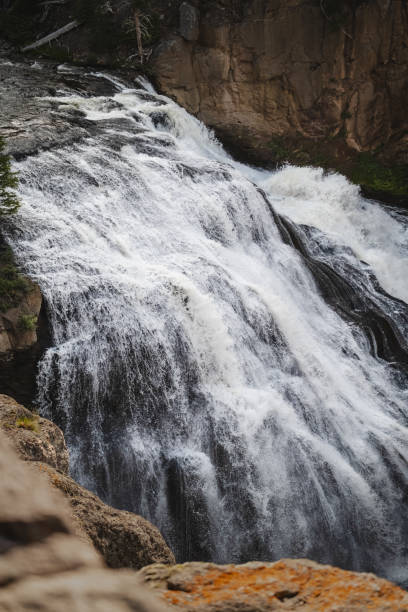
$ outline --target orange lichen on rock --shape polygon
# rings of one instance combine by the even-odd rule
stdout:
[[[230,565],[222,566],[206,563],[189,563],[166,568],[160,565],[154,565],[143,569],[140,573],[145,581],[152,587],[162,591],[162,596],[167,602],[181,609],[198,611],[259,612],[283,609],[290,610],[344,612],[374,610],[392,612],[408,612],[408,593],[391,583],[372,574],[350,572],[329,566],[320,565],[309,560],[283,560],[275,563],[250,563],[239,566]]]

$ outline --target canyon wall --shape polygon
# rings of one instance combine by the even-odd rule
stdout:
[[[336,3],[345,6],[341,13],[328,14],[317,1],[309,0],[258,0],[238,3],[231,1],[191,4],[198,24],[189,26],[185,9],[180,11],[179,33],[173,32],[157,49],[153,66],[159,89],[169,95],[215,130],[237,155],[264,163],[284,161],[286,157],[297,163],[312,163],[337,167],[349,175],[355,173],[356,182],[369,182],[366,176],[360,181],[357,175],[375,173],[375,163],[401,165],[401,174],[392,187],[392,177],[378,168],[376,187],[403,195],[405,178],[402,166],[408,162],[408,139],[406,105],[408,90],[408,14],[406,2],[398,0],[381,0],[358,3]],[[377,161],[357,156],[363,152],[371,152]]]
[[[61,61],[70,61],[141,72],[154,81],[160,91],[170,96],[214,129],[225,145],[241,159],[271,166],[288,161],[298,165],[315,165],[341,171],[371,194],[398,203],[408,203],[408,122],[406,112],[408,89],[408,8],[405,0],[190,0],[154,0],[133,2],[126,0],[116,5],[98,0],[72,2],[53,5],[33,4],[29,11],[22,0],[0,11],[0,34],[22,48],[76,18],[78,27],[54,41],[35,50],[33,54]],[[143,61],[139,53],[134,18],[135,7],[141,13]]]

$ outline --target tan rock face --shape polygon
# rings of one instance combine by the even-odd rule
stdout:
[[[240,147],[267,159],[269,141],[278,136],[300,136],[310,139],[340,138],[357,151],[374,149],[381,145],[395,147],[395,142],[404,140],[408,120],[405,110],[408,91],[408,17],[403,0],[373,0],[361,4],[338,26],[325,17],[318,2],[298,0],[258,0],[247,4],[240,14],[234,13],[234,1],[212,2],[206,12],[202,8],[199,38],[195,44],[175,35],[161,45],[155,58],[154,69],[160,88],[228,139],[238,142]],[[400,160],[407,161],[408,147],[406,142]]]
[[[98,554],[75,538],[68,507],[58,492],[51,488],[44,477],[37,473],[33,473],[24,463],[20,461],[5,439],[3,433],[0,434],[0,584],[8,584],[20,579],[20,575],[40,575],[49,571],[49,562],[52,558],[53,572],[74,568],[82,564],[98,567],[102,566],[102,562]],[[72,542],[78,548],[73,556],[69,546],[65,547],[66,542]],[[58,542],[65,545],[59,547]]]
[[[141,586],[135,572],[105,569],[101,558],[92,547],[78,539],[70,519],[68,507],[61,494],[49,485],[45,477],[19,460],[2,433],[0,433],[0,612],[25,612],[33,610],[42,612],[94,612],[105,610],[112,612],[165,612],[166,608]]]
[[[46,463],[67,475],[69,467],[69,457],[63,433],[55,424],[34,414],[11,398],[5,395],[0,395],[0,427],[12,442],[20,457],[26,461],[36,461]]]
[[[398,587],[371,574],[361,574],[350,572],[304,560],[282,560],[275,563],[250,563],[239,566],[232,565],[220,566],[209,563],[188,563],[167,568],[159,565],[144,568],[138,573],[152,589],[161,594],[162,599],[178,609],[199,612],[262,612],[277,610],[300,610],[304,612],[365,612],[369,610],[393,612],[402,612],[408,609],[408,594]]]
[[[115,568],[125,568],[139,569],[151,563],[175,564],[174,556],[166,544],[158,529],[142,517],[126,511],[117,510],[105,504],[94,494],[77,484],[74,480],[44,464],[36,464],[35,467],[43,472],[48,478],[51,484],[62,491],[71,505],[72,514],[79,527],[87,536],[104,558],[108,566]]]
[[[80,571],[60,573],[42,578],[27,579],[0,592],[0,612],[25,612],[29,611],[44,612],[165,612],[169,609],[143,588],[133,572],[124,570],[90,569],[84,569]]]
[[[41,308],[42,302],[42,295],[38,286],[27,278],[26,281],[30,289],[17,306],[12,308],[0,314],[0,359],[11,358],[14,351],[19,351],[28,349],[37,343],[37,323]]]
[[[62,431],[53,423],[34,414],[7,396],[0,394],[0,427],[10,440],[22,459],[33,463],[33,467],[44,474],[52,486],[60,490],[69,502],[77,533],[82,540],[92,543],[110,567],[139,569],[149,564],[156,563],[170,564],[175,562],[174,556],[168,547],[158,529],[142,517],[129,512],[117,510],[105,504],[95,495],[79,485],[68,476],[69,461],[68,452]]]

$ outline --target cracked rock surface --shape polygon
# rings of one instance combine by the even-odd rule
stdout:
[[[372,574],[351,572],[303,559],[288,559],[272,563],[253,562],[242,565],[218,565],[210,563],[187,563],[170,567],[154,565],[145,568],[138,573],[149,587],[160,595],[162,599],[173,607],[191,612],[266,612],[278,610],[298,610],[302,612],[364,612],[371,610],[386,612],[402,612],[408,609],[408,594],[397,586]]]

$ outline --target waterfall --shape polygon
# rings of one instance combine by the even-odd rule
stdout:
[[[142,82],[130,90],[115,80],[118,92],[111,97],[84,97],[67,92],[56,99],[60,110],[83,122],[88,138],[17,162],[23,205],[8,236],[20,262],[40,286],[46,301],[53,342],[39,365],[38,409],[63,427],[70,450],[73,477],[113,505],[140,513],[160,528],[179,559],[230,562],[306,557],[352,569],[373,571],[404,584],[407,580],[408,512],[407,334],[408,326],[408,222],[402,214],[362,198],[345,178],[316,169],[287,167],[272,173],[236,163],[198,120]]]

